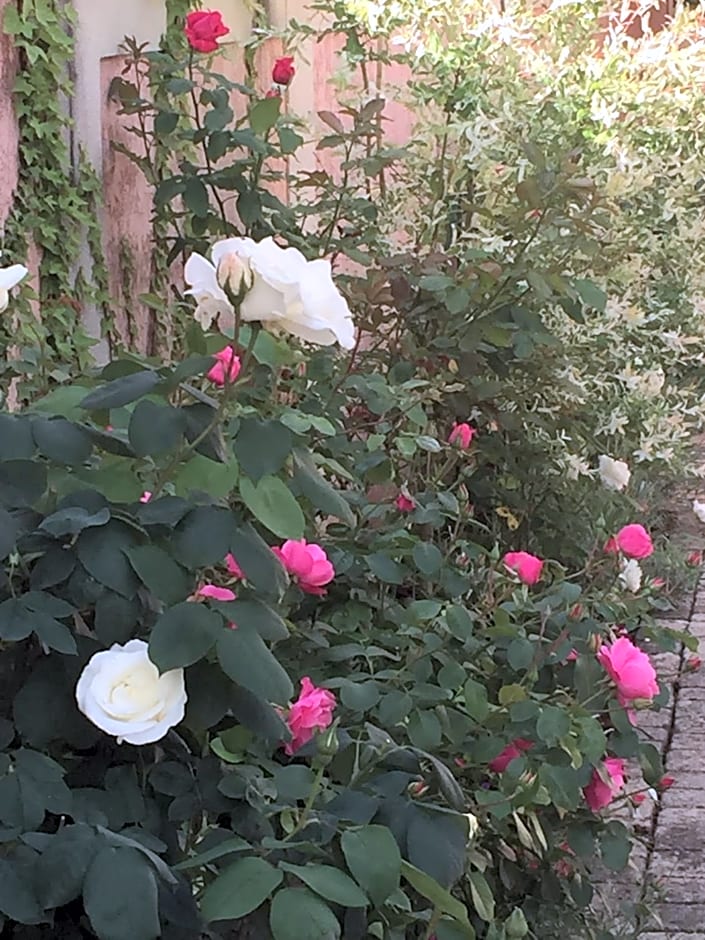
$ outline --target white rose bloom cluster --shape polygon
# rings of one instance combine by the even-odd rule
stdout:
[[[90,721],[103,731],[117,738],[119,743],[126,742],[137,746],[161,740],[170,728],[178,724],[184,718],[186,697],[183,669],[175,669],[161,674],[148,655],[148,643],[135,638],[124,645],[114,644],[110,649],[94,654],[84,669],[78,681],[75,694],[79,709]]]
[[[240,296],[239,310],[243,322],[260,321],[266,329],[282,330],[313,344],[327,346],[337,342],[345,349],[353,348],[355,341],[354,323],[347,303],[333,282],[330,261],[323,259],[308,261],[298,249],[292,247],[280,248],[270,236],[258,242],[248,238],[237,237],[219,241],[211,249],[212,262],[196,252],[191,255],[185,265],[185,280],[190,286],[186,293],[194,296],[197,302],[196,319],[207,330],[216,319],[221,329],[226,329],[234,323],[235,312],[224,286],[235,296]]]
[[[599,456],[599,472],[602,483],[606,488],[617,491],[621,491],[625,489],[629,483],[631,475],[628,465],[623,461],[614,459],[606,455]]]
[[[3,312],[7,307],[9,303],[9,291],[20,283],[28,273],[28,269],[19,263],[5,268],[0,268],[0,312]]]
[[[626,589],[633,593],[637,593],[642,585],[643,572],[637,560],[630,559],[624,562],[619,577]]]

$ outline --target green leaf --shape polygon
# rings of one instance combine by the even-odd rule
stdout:
[[[32,431],[32,422],[26,417],[22,417],[5,414],[0,414],[0,460],[17,459],[29,459],[33,457],[36,449]]]
[[[201,910],[207,922],[242,918],[256,909],[279,885],[283,879],[283,874],[262,858],[248,857],[235,861],[221,872],[216,879],[206,889],[201,900]]]
[[[229,621],[234,623],[239,627],[245,627],[256,631],[265,641],[276,642],[289,637],[289,632],[283,619],[273,610],[261,601],[253,599],[247,599],[228,602],[211,602],[214,608],[222,613]]]
[[[259,593],[280,598],[289,584],[287,573],[268,545],[249,523],[237,527],[231,537],[231,546],[232,552],[246,576]]]
[[[0,861],[0,912],[12,920],[24,924],[37,924],[44,918],[43,912],[27,878],[26,873],[16,867],[9,861],[3,858]]]
[[[44,493],[47,485],[47,473],[46,466],[38,461],[11,460],[0,463],[0,502],[9,508],[32,507]]]
[[[38,527],[40,531],[45,532],[53,537],[58,538],[69,535],[77,535],[85,529],[105,525],[110,519],[110,510],[106,507],[100,509],[95,512],[91,512],[81,506],[71,506],[55,512],[45,518]]]
[[[341,838],[341,847],[347,864],[354,878],[372,900],[376,906],[381,906],[384,902],[399,886],[401,870],[401,856],[396,840],[388,828],[377,825],[370,825],[344,832]]]
[[[412,554],[415,563],[418,570],[423,574],[430,577],[438,573],[443,563],[443,556],[437,546],[428,542],[423,542],[414,546]]]
[[[533,662],[535,650],[534,645],[527,639],[522,637],[518,637],[509,644],[507,651],[507,660],[512,669],[516,672],[521,672],[526,670]]]
[[[252,851],[252,846],[238,835],[224,840],[212,848],[196,855],[174,866],[175,870],[180,871],[198,867],[202,867],[229,854],[244,851]]]
[[[495,903],[493,894],[489,885],[483,874],[477,871],[471,871],[467,876],[470,884],[472,900],[476,911],[480,918],[488,923],[492,923],[495,915]]]
[[[483,723],[489,712],[489,706],[487,693],[487,689],[481,684],[473,679],[469,678],[464,685],[464,695],[467,713],[478,723]]]
[[[406,569],[383,552],[377,552],[367,556],[367,563],[373,575],[381,581],[385,583],[396,584],[403,584],[406,574]]]
[[[222,632],[218,640],[217,651],[219,661],[223,670],[232,680],[262,699],[284,705],[293,696],[293,687],[289,676],[255,630],[240,626],[236,629],[227,629]]]
[[[446,622],[449,630],[454,637],[462,642],[464,642],[472,636],[474,625],[471,615],[466,608],[459,605],[455,605],[448,608],[446,612]]]
[[[288,740],[290,736],[288,728],[277,711],[267,699],[259,697],[240,685],[231,686],[228,699],[231,712],[240,724],[265,741],[277,744]]]
[[[607,300],[607,295],[599,286],[589,279],[577,278],[573,278],[573,284],[583,305],[599,312],[604,312]]]
[[[601,857],[606,867],[614,871],[620,871],[626,868],[631,850],[631,843],[628,831],[622,823],[615,821],[610,821],[599,836]]]
[[[294,874],[305,884],[316,893],[328,900],[346,907],[366,907],[369,903],[366,895],[361,889],[349,876],[339,869],[331,866],[318,864],[297,865],[281,862],[279,867],[284,871]]]
[[[408,860],[437,881],[441,885],[448,889],[460,879],[465,871],[468,836],[468,824],[464,815],[413,803],[409,811],[408,820],[406,853]]]
[[[658,785],[664,774],[664,769],[662,757],[659,749],[652,744],[645,743],[640,746],[639,760],[645,781],[648,786],[655,787]]]
[[[92,411],[118,408],[137,400],[150,393],[160,381],[160,376],[152,370],[144,370],[120,377],[96,389],[83,398],[80,404],[81,408]]]
[[[270,908],[270,924],[273,940],[339,940],[341,932],[340,924],[330,908],[318,898],[305,889],[284,888],[275,895]]]
[[[183,194],[183,201],[186,208],[194,215],[200,218],[204,218],[208,215],[209,207],[209,200],[208,191],[202,179],[197,176],[190,176],[185,183]]]
[[[213,646],[224,629],[221,618],[201,603],[183,602],[169,609],[158,618],[152,630],[149,641],[149,657],[162,673],[176,668],[188,666],[203,658]]]
[[[191,592],[193,588],[193,580],[184,569],[180,566],[162,549],[155,545],[144,545],[131,548],[126,550],[126,554],[131,565],[147,588],[160,600],[169,605],[175,604],[185,599]]]
[[[99,582],[127,598],[133,597],[139,586],[138,579],[126,556],[126,551],[136,546],[137,536],[135,531],[122,522],[111,520],[108,524],[98,529],[94,528],[85,529],[80,535],[76,544],[77,555],[86,570]]]
[[[406,861],[401,862],[401,873],[416,891],[432,903],[435,909],[452,917],[461,923],[469,926],[469,920],[466,908],[459,900],[454,897],[433,878],[428,874]]]
[[[62,417],[52,418],[37,417],[32,420],[32,432],[39,451],[42,455],[55,462],[73,466],[82,464],[90,457],[92,450],[92,440],[86,432],[69,421]]]
[[[83,824],[67,825],[58,831],[35,864],[34,873],[39,899],[45,908],[53,908],[62,906],[79,897],[86,873],[98,849],[99,842],[93,829]]]
[[[267,98],[262,98],[256,101],[250,109],[249,114],[250,127],[254,133],[260,136],[266,136],[267,132],[275,125],[280,113],[281,105],[281,98],[278,96]]]
[[[229,550],[232,536],[235,530],[234,518],[229,510],[214,506],[200,506],[191,511],[176,527],[173,543],[173,553],[182,564],[191,569],[212,565],[222,562]]]
[[[208,493],[212,498],[223,499],[235,488],[238,478],[238,463],[234,458],[222,463],[216,462],[200,454],[194,454],[187,462],[181,465],[173,480],[174,488],[177,495],[182,496],[188,496],[192,493],[198,491]]]
[[[245,504],[259,522],[280,538],[297,540],[303,538],[305,526],[304,515],[294,496],[284,482],[277,477],[265,476],[255,485],[244,475],[240,480],[240,494]]]
[[[293,443],[291,431],[278,421],[271,420],[267,421],[254,418],[245,418],[241,422],[238,432],[233,444],[233,450],[243,470],[255,483],[265,476],[276,474],[284,465],[291,452]]]
[[[538,718],[536,727],[537,733],[540,739],[551,746],[555,744],[570,731],[570,717],[567,712],[560,708],[555,706],[544,706]]]
[[[355,517],[349,505],[345,499],[318,471],[309,453],[301,450],[294,450],[294,478],[304,496],[310,501],[314,508],[333,516],[344,522],[351,527],[355,526]]]
[[[138,850],[126,847],[106,846],[95,857],[88,870],[83,887],[84,906],[94,931],[101,940],[154,940],[162,935],[159,916],[157,880],[152,866]]]
[[[128,433],[130,443],[135,453],[140,456],[158,455],[175,451],[179,445],[185,429],[185,420],[181,411],[168,405],[161,405],[149,400],[143,400],[137,404],[130,418]]]
[[[12,551],[15,546],[15,541],[18,531],[18,527],[14,518],[4,509],[0,506],[0,560],[5,559]]]

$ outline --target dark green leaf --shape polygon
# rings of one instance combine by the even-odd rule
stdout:
[[[287,673],[260,637],[254,630],[242,627],[236,629],[224,630],[219,637],[217,648],[219,662],[225,673],[234,681],[257,696],[280,705],[284,704],[293,696],[293,686]]]
[[[203,658],[212,647],[224,629],[221,618],[201,603],[185,602],[170,608],[158,618],[151,632],[149,643],[149,656],[162,673],[176,668],[188,666]]]
[[[249,581],[258,591],[268,596],[281,597],[289,582],[287,573],[267,544],[249,523],[237,527],[231,537],[231,546],[232,552]]]
[[[427,873],[406,861],[401,862],[401,871],[403,876],[419,894],[428,899],[433,905],[434,909],[451,916],[462,924],[469,925],[468,913],[464,905]]]
[[[94,831],[84,824],[66,826],[58,831],[36,862],[34,873],[38,896],[43,906],[47,908],[53,908],[65,905],[80,895],[85,875],[98,849],[99,841]]]
[[[0,502],[9,508],[30,507],[45,493],[47,482],[47,474],[45,465],[36,461],[13,460],[0,463]]]
[[[277,421],[267,421],[254,418],[245,418],[241,422],[233,447],[241,467],[255,483],[264,476],[276,474],[284,465],[292,449],[292,435],[289,429]]]
[[[399,886],[401,867],[401,857],[397,843],[389,829],[376,824],[346,831],[341,838],[341,846],[347,864],[354,878],[376,905],[381,906],[384,902]]]
[[[228,552],[235,529],[234,519],[229,510],[214,506],[200,506],[190,512],[176,527],[173,543],[173,551],[178,560],[188,568],[193,569],[222,562]]]
[[[31,459],[35,452],[35,444],[32,432],[32,421],[26,417],[0,414],[0,460],[17,459]]]
[[[0,861],[0,912],[14,921],[24,924],[37,924],[43,919],[43,913],[36,896],[25,874],[3,857]]]
[[[155,545],[144,545],[131,548],[125,551],[130,563],[142,581],[157,598],[169,605],[175,604],[185,599],[193,590],[193,578],[182,568],[162,549]]]
[[[71,506],[57,511],[45,518],[38,528],[56,538],[68,535],[75,536],[87,528],[104,525],[110,520],[110,510],[106,507],[100,509],[96,512],[91,512],[80,506]]]
[[[196,176],[190,176],[186,181],[183,193],[183,201],[185,206],[189,212],[198,217],[203,218],[207,216],[209,209],[209,200],[208,191],[204,183],[200,177]]]
[[[69,465],[78,465],[84,463],[89,457],[92,451],[92,442],[90,436],[82,429],[64,418],[55,418],[35,417],[32,422],[32,428],[34,439],[41,454],[53,461]]]
[[[305,889],[284,888],[275,895],[270,908],[270,924],[273,940],[339,940],[341,933],[340,923],[328,906],[313,894]]]
[[[130,444],[138,456],[158,455],[175,451],[179,444],[185,429],[185,420],[182,412],[168,405],[161,405],[149,400],[143,400],[137,404],[131,416],[128,431]]]
[[[369,903],[365,894],[360,888],[349,876],[339,869],[331,866],[318,864],[299,865],[289,864],[282,862],[279,867],[287,872],[292,873],[317,894],[328,900],[346,907],[366,907]],[[293,768],[283,768],[284,770]]]
[[[276,889],[283,879],[283,874],[262,858],[248,857],[235,861],[221,872],[218,876],[206,889],[201,900],[201,909],[206,921],[228,920],[242,918],[253,911]]]
[[[261,136],[266,136],[267,132],[275,125],[280,113],[281,105],[281,98],[278,96],[267,98],[260,98],[254,103],[250,109],[249,116],[250,126],[255,134]]]
[[[304,533],[305,521],[303,513],[294,496],[284,482],[277,477],[269,476],[262,477],[256,485],[243,475],[240,480],[240,494],[245,504],[259,522],[276,535],[285,539],[301,539]]]
[[[152,370],[144,370],[120,377],[96,389],[83,398],[80,404],[83,409],[92,411],[118,408],[137,400],[150,393],[160,381],[160,376]]]
[[[336,517],[351,527],[355,525],[355,517],[349,505],[345,499],[318,471],[308,452],[297,450],[294,453],[294,465],[295,469],[294,478],[304,496],[309,500],[315,509]]]
[[[415,545],[412,554],[416,566],[421,573],[429,577],[437,573],[440,569],[443,563],[443,558],[442,554],[436,545],[428,542],[423,542]]]
[[[83,531],[77,540],[76,547],[78,557],[84,567],[97,581],[128,598],[133,597],[139,586],[139,581],[126,556],[126,551],[136,546],[137,535],[132,528],[123,523],[114,520],[99,529],[91,528]]]
[[[153,868],[141,853],[134,848],[107,846],[98,853],[89,867],[83,887],[84,906],[94,932],[103,940],[154,940],[162,935],[159,917],[157,880]]]

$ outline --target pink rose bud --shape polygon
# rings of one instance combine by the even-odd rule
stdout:
[[[153,495],[151,491],[144,491],[142,495],[139,499],[139,502],[145,504],[151,500]]]
[[[660,577],[656,577],[651,580],[651,585],[653,589],[659,589],[663,588],[666,584],[666,580]]]
[[[603,765],[603,775],[594,769],[589,783],[583,790],[585,799],[591,811],[597,812],[607,806],[623,788],[625,784],[625,765],[623,760],[618,758],[607,758]],[[607,780],[602,779],[604,774]]]
[[[105,426],[105,431],[108,432],[112,432],[114,429],[115,428],[111,425],[109,424]]]
[[[659,692],[656,673],[647,654],[634,645],[628,637],[620,637],[612,643],[603,645],[597,654],[597,658],[616,686],[620,703],[626,708],[638,700],[651,701]]]
[[[292,740],[285,744],[285,752],[291,756],[301,747],[312,739],[314,732],[324,730],[332,723],[336,700],[334,695],[330,691],[314,686],[309,677],[303,677],[301,683],[301,691],[299,697],[290,707],[286,716],[286,721],[292,736]]]
[[[524,584],[531,585],[535,584],[541,577],[544,562],[536,556],[526,552],[520,551],[505,553],[503,560],[505,566],[515,573]]]
[[[408,790],[409,794],[414,797],[420,797],[429,791],[429,785],[422,779],[419,780],[414,781],[409,785]]]
[[[197,596],[203,597],[225,602],[231,601],[236,599],[235,593],[230,589],[217,586],[213,584],[204,584],[197,592]]]
[[[633,804],[638,805],[642,804],[646,799],[646,793],[633,793],[630,798]]]
[[[653,552],[653,544],[651,538],[645,528],[639,524],[629,524],[620,529],[615,538],[618,547],[623,554],[631,558],[639,560],[650,556]]]
[[[207,373],[207,378],[217,386],[222,387],[226,384],[226,380],[230,384],[236,380],[240,372],[241,366],[240,360],[231,347],[227,346],[215,355],[216,362],[213,366]]]
[[[666,790],[673,786],[676,781],[675,777],[666,775],[667,776],[662,777],[659,783],[659,788],[662,790]]]
[[[690,656],[686,662],[685,667],[686,671],[696,671],[700,669],[702,665],[702,659],[698,655]]]
[[[225,564],[228,571],[232,577],[241,580],[245,580],[245,574],[231,552],[225,558]]]
[[[579,604],[575,604],[571,609],[569,613],[569,618],[578,620],[583,618],[584,613],[584,609],[583,605]]]
[[[294,58],[290,56],[285,56],[276,59],[272,71],[272,79],[275,84],[283,86],[288,86],[295,74]]]
[[[217,39],[228,34],[231,30],[223,24],[221,12],[193,11],[187,15],[184,31],[191,48],[200,52],[212,52],[218,49]]]
[[[453,760],[454,763],[458,768],[463,769],[467,766],[466,760],[460,757],[455,757]]]
[[[496,773],[503,773],[512,761],[522,756],[523,752],[527,751],[533,747],[533,742],[522,738],[518,738],[505,747],[500,754],[489,763],[489,769]]]
[[[566,657],[566,662],[575,662],[578,658],[578,652],[573,648]]]
[[[694,550],[687,555],[686,560],[687,564],[693,566],[701,566],[703,562],[703,555],[702,551]]]
[[[395,504],[398,510],[403,513],[407,513],[411,512],[416,508],[416,504],[414,500],[403,492],[400,492],[395,501]]]
[[[605,544],[603,549],[606,554],[619,554],[619,546],[615,537],[611,537]]]
[[[318,595],[322,595],[326,593],[324,586],[331,582],[335,576],[335,570],[322,547],[314,543],[307,543],[305,539],[299,540],[288,540],[280,547],[274,547],[272,550],[287,571],[297,582],[300,588],[306,593]]]
[[[461,449],[468,449],[476,433],[476,429],[466,423],[460,423],[455,422],[448,438],[448,443],[457,446]]]

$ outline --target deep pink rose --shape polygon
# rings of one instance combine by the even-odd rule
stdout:
[[[597,771],[593,770],[590,782],[583,790],[586,802],[593,812],[597,812],[607,806],[623,788],[625,784],[625,765],[623,760],[618,758],[607,758],[603,765],[604,774],[608,779],[607,783]]]
[[[241,580],[245,580],[246,576],[231,552],[225,556],[225,564],[228,571],[234,578]]]
[[[276,59],[272,72],[272,81],[278,85],[287,86],[291,81],[295,74],[294,58],[290,56],[285,56]]]
[[[398,510],[403,513],[408,513],[413,511],[416,507],[415,501],[404,493],[400,492],[395,501],[395,504]]]
[[[325,729],[331,724],[336,703],[335,696],[330,691],[314,686],[309,677],[303,677],[301,681],[301,691],[297,700],[290,707],[285,719],[292,735],[292,740],[284,745],[286,753],[291,756],[301,747],[311,740],[315,731]]]
[[[527,552],[520,551],[506,553],[503,558],[504,564],[516,574],[522,582],[528,585],[533,585],[540,579],[544,563],[541,559]]]
[[[642,559],[650,556],[653,552],[653,544],[651,538],[645,528],[639,524],[629,524],[620,529],[615,538],[616,543],[621,552],[628,557],[636,559]]]
[[[187,15],[184,31],[190,46],[195,50],[201,52],[212,52],[218,49],[217,39],[228,34],[231,30],[223,23],[221,13],[216,11],[193,11]]]
[[[236,599],[235,593],[230,589],[217,586],[213,584],[204,584],[197,592],[198,596],[209,598],[219,601],[231,601]]]
[[[523,752],[528,750],[533,747],[533,742],[520,738],[515,740],[504,748],[502,752],[488,764],[490,770],[497,773],[503,773],[511,762],[521,756]]]
[[[324,586],[334,579],[335,571],[324,550],[318,545],[314,543],[308,543],[303,540],[288,540],[280,547],[273,547],[273,551],[287,571],[297,582],[303,591],[311,594],[322,595],[326,593]]]
[[[227,376],[228,383],[233,383],[238,377],[241,367],[240,360],[231,347],[227,346],[215,355],[216,362],[213,366],[207,373],[207,378],[216,385],[220,387],[225,386]]]
[[[448,444],[454,444],[462,449],[468,449],[476,433],[476,429],[466,423],[459,423],[455,422],[448,438]]]
[[[659,691],[656,673],[647,654],[634,645],[627,636],[617,638],[612,644],[603,645],[597,653],[597,658],[616,686],[620,703],[626,707],[635,700],[640,699],[651,700]]]

